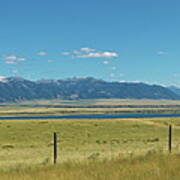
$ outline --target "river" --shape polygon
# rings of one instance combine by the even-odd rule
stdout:
[[[0,117],[0,120],[28,120],[49,119],[82,119],[118,119],[135,118],[171,118],[180,117],[180,114],[112,114],[114,115],[108,114],[100,114],[96,115],[71,115],[53,116],[22,116],[4,117]]]

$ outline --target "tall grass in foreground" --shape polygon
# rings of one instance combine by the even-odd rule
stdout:
[[[144,180],[142,179],[151,180],[180,180],[180,155],[176,154],[170,155],[165,155],[157,153],[149,153],[144,156],[124,158],[120,156],[121,157],[111,160],[107,160],[99,161],[97,160],[81,162],[68,162],[60,164],[53,166],[47,165],[36,167],[29,167],[24,168],[20,167],[13,170],[4,171],[0,170],[0,179],[5,180],[66,180],[125,180]]]

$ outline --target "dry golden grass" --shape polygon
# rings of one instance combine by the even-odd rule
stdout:
[[[75,162],[71,161],[53,166],[40,166],[22,167],[17,167],[13,169],[5,171],[0,171],[0,179],[5,180],[180,180],[180,155],[176,154],[172,155],[165,155],[157,153],[151,152],[144,156],[124,158],[121,156],[117,158],[112,160],[108,160],[98,161],[97,160],[81,162]]]
[[[112,113],[133,112],[142,111],[140,112],[147,111],[152,111],[157,112],[162,110],[166,111],[170,110],[174,110],[175,111],[180,109],[178,108],[159,108],[155,107],[157,108],[28,108],[10,109],[5,110],[7,109],[0,108],[0,116],[12,115],[17,114],[15,115],[26,114],[31,115],[40,113],[45,115],[48,114],[57,114],[61,115],[73,113],[74,114],[91,114],[108,113]]]
[[[57,132],[59,137],[58,145],[59,149],[59,157],[58,162],[64,162],[71,160],[85,161],[91,159],[98,159],[98,160],[115,158],[122,154],[125,156],[129,156],[131,154],[137,155],[144,154],[148,151],[153,150],[160,150],[167,153],[167,125],[164,125],[151,119],[122,119],[108,120],[110,119],[94,120],[86,119],[84,120],[39,120],[3,121],[5,120],[0,121],[0,169],[8,169],[20,164],[27,165],[44,164],[48,164],[52,163],[52,148],[53,150],[52,138],[53,132]],[[179,141],[180,143],[180,129],[173,127],[173,151],[180,151]],[[176,117],[174,120],[179,121]]]

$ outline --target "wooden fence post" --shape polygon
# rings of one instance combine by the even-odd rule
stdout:
[[[170,154],[172,150],[172,125],[169,125],[169,131],[168,144],[168,148]]]
[[[55,131],[53,136],[54,142],[53,150],[55,150],[53,152],[54,164],[58,163],[57,162],[57,134]]]

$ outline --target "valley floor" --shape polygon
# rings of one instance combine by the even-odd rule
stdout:
[[[139,119],[98,119],[68,120],[64,119],[60,120],[24,120],[19,121],[1,120],[0,123],[0,179],[4,180],[9,179],[16,180],[33,179],[37,180],[42,179],[57,179],[68,180],[72,179],[83,180],[107,180],[111,179],[116,180],[123,179],[169,179],[180,179],[180,122],[180,118],[175,118]],[[58,135],[58,164],[53,166],[53,134],[55,131]],[[168,155],[168,125],[172,123],[173,132],[172,155]],[[25,111],[19,107],[1,107],[0,112],[5,113],[20,112]],[[34,109],[24,108],[26,109],[25,113],[28,115],[27,111],[34,112]],[[44,107],[43,111],[48,110]],[[54,112],[50,108],[51,113]]]

